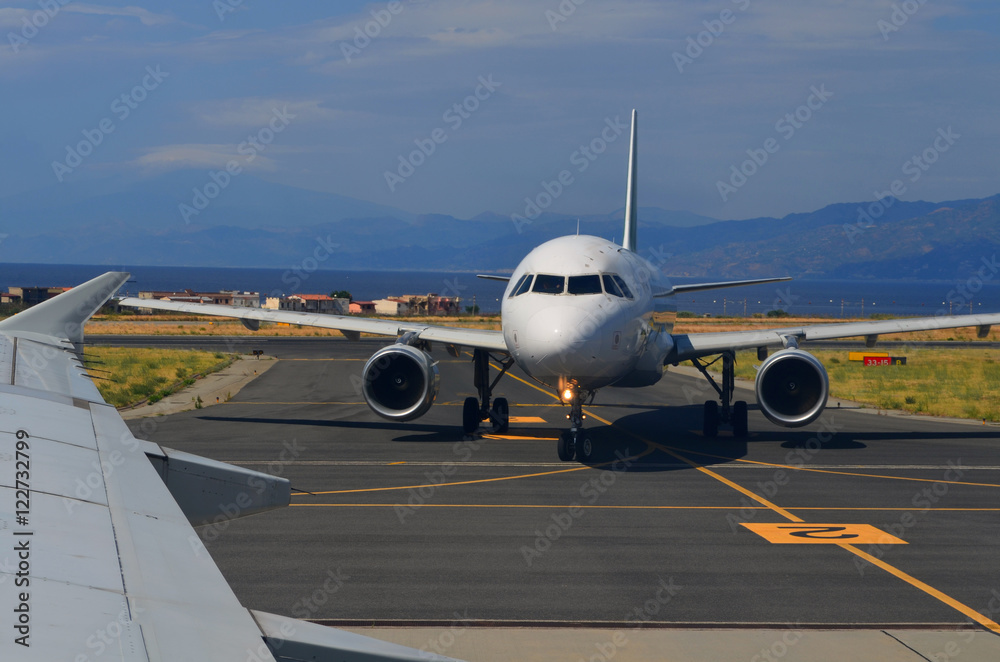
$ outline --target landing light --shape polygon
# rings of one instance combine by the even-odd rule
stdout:
[[[563,391],[562,396],[563,396],[563,400],[568,402],[572,400],[574,396],[574,391],[568,388]]]

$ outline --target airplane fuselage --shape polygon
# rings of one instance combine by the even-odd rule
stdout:
[[[529,253],[514,270],[501,305],[502,329],[506,344],[515,361],[530,376],[541,383],[560,390],[571,387],[580,391],[593,391],[609,385],[640,386],[655,383],[662,375],[664,358],[672,347],[671,331],[674,315],[668,300],[653,297],[656,293],[668,291],[669,285],[654,266],[638,255],[610,241],[592,236],[563,236],[542,244]]]

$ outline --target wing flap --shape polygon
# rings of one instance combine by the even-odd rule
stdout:
[[[297,662],[307,660],[336,660],[340,662],[411,662],[431,660],[439,662],[460,662],[453,659],[423,650],[419,650],[312,623],[258,611],[252,610],[251,614],[258,624],[267,644],[279,662]]]

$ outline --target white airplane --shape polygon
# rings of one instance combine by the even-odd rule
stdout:
[[[537,381],[554,390],[569,409],[570,430],[562,434],[556,449],[561,460],[591,460],[596,448],[583,429],[582,407],[603,387],[644,387],[658,382],[668,366],[690,360],[708,379],[720,397],[704,403],[703,432],[707,438],[717,435],[720,421],[731,425],[735,437],[748,435],[747,402],[733,402],[735,351],[756,348],[760,363],[755,382],[757,404],[768,419],[781,426],[798,427],[811,423],[824,411],[830,383],[821,362],[797,346],[802,341],[865,336],[868,346],[873,346],[879,334],[976,326],[983,338],[992,324],[1000,323],[1000,314],[937,317],[803,326],[769,330],[694,334],[672,334],[676,307],[671,299],[681,293],[787,280],[778,278],[672,285],[659,269],[637,253],[637,115],[633,109],[623,245],[593,236],[566,236],[549,241],[530,251],[509,277],[479,276],[508,282],[501,306],[501,331],[452,328],[421,323],[129,298],[123,299],[120,305],[237,318],[256,331],[261,320],[335,329],[356,340],[362,332],[398,337],[397,342],[374,353],[363,369],[363,394],[372,411],[388,419],[406,421],[424,415],[434,402],[438,389],[438,370],[428,350],[433,342],[443,343],[454,357],[461,346],[473,349],[474,381],[479,397],[465,399],[462,428],[469,435],[487,420],[498,433],[508,430],[510,405],[505,398],[491,398],[499,378],[515,364]],[[722,356],[722,386],[708,374],[704,357]],[[499,376],[490,380],[491,353],[501,368]],[[771,347],[780,350],[768,357]]]
[[[148,662],[152,661],[273,662],[280,660],[412,661],[448,658],[295,619],[247,609],[241,605],[192,526],[214,524],[288,505],[291,487],[288,480],[166,448],[135,438],[113,407],[105,403],[77,357],[84,323],[130,276],[111,271],[0,323],[0,593],[4,616],[0,660],[24,662],[90,661]]]

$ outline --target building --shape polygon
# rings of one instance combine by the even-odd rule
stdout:
[[[375,314],[375,303],[371,301],[351,301],[349,307],[350,314]]]
[[[398,298],[388,298],[374,301],[374,312],[379,315],[393,316],[410,314],[410,308],[408,303]]]
[[[138,292],[138,298],[174,301],[179,302],[201,303],[231,306],[251,307],[260,308],[260,297],[258,292],[225,291],[215,292],[196,292],[189,289],[183,291],[142,291]],[[144,308],[138,308],[139,313],[152,313],[152,309]]]
[[[398,301],[406,304],[409,312],[399,314],[426,315],[458,315],[461,311],[461,299],[457,297],[445,297],[432,293],[424,295],[389,296],[386,300]]]
[[[261,307],[260,295],[259,292],[242,291],[228,291],[223,293],[232,294],[232,306],[242,307],[259,308]]]
[[[3,293],[2,303],[22,303],[26,306],[32,306],[52,298],[57,295],[71,288],[64,287],[36,287],[10,287],[8,292]]]
[[[267,297],[263,308],[275,310],[283,310],[324,314],[349,315],[349,300],[345,298],[336,298],[321,294],[299,294],[286,297]]]

